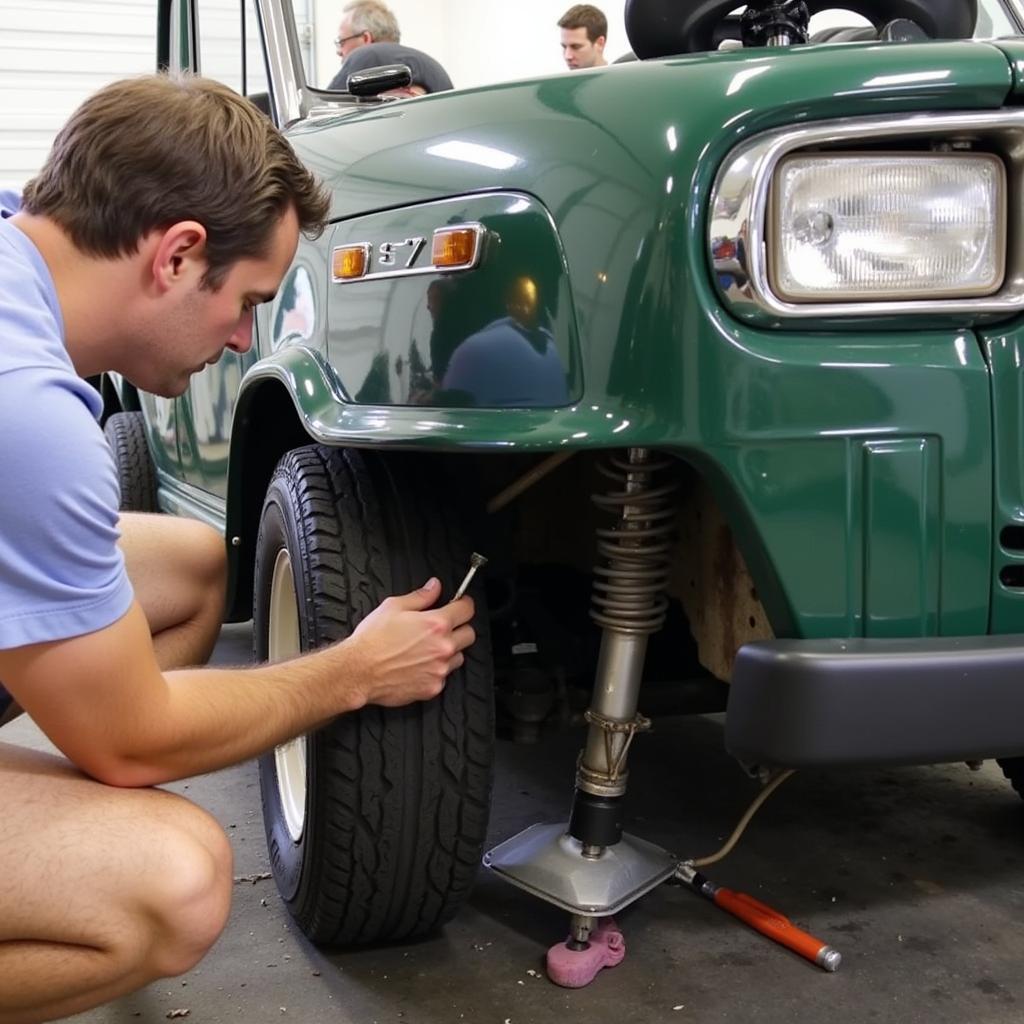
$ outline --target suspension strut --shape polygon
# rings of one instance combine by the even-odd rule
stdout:
[[[627,781],[626,759],[634,736],[650,723],[636,712],[648,638],[662,626],[669,603],[664,595],[670,572],[676,481],[663,473],[673,465],[672,459],[639,447],[612,455],[597,468],[616,485],[593,498],[598,507],[617,516],[614,526],[597,530],[600,563],[595,570],[591,615],[603,630],[591,704],[587,712],[588,736],[577,762],[573,808],[569,823],[534,824],[486,853],[483,862],[508,881],[570,913],[569,938],[548,949],[547,972],[556,983],[573,988],[588,984],[601,969],[620,963],[625,954],[625,941],[612,916],[671,876],[679,864],[674,854],[621,829],[621,807]]]
[[[741,18],[741,36],[744,47],[773,46],[786,46],[806,43],[808,39],[809,19],[809,9],[805,0],[761,0],[748,4]]]
[[[663,626],[668,605],[664,592],[669,578],[675,508],[671,498],[678,485],[673,479],[663,483],[657,479],[672,465],[672,460],[643,448],[633,448],[624,453],[615,453],[597,467],[602,474],[617,483],[616,489],[592,497],[598,508],[618,516],[615,526],[597,529],[599,565],[595,565],[591,617],[603,630],[591,705],[585,715],[589,727],[586,744],[577,761],[575,797],[568,832],[581,843],[583,856],[594,860],[622,838],[621,806],[628,779],[627,756],[634,736],[650,727],[650,722],[636,712],[648,638]]]

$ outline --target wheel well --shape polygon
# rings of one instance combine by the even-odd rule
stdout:
[[[120,412],[134,412],[141,411],[141,404],[137,389],[124,380],[120,394],[112,376],[106,372],[96,377],[92,377],[88,380],[100,394],[103,402],[103,408],[101,418],[102,426],[111,415]]]
[[[272,379],[254,386],[244,395],[234,418],[228,488],[226,538],[229,545],[229,576],[227,596],[226,622],[246,621],[252,614],[253,570],[260,519],[266,490],[277,463],[287,451],[317,442],[304,428],[291,396],[283,385]]]
[[[466,511],[475,546],[492,560],[491,575],[501,571],[500,567],[559,565],[589,577],[596,561],[596,529],[609,524],[590,499],[595,492],[608,491],[609,484],[597,468],[605,452],[579,452],[495,513],[485,511],[489,502],[511,484],[544,462],[549,455],[500,455],[476,452],[421,452],[416,457],[429,467],[425,474]],[[762,592],[738,547],[729,522],[709,483],[697,469],[680,459],[673,471],[678,477],[677,526],[669,594],[681,607],[704,669],[727,681],[735,654],[743,643],[773,637],[772,623],[761,601]],[[236,416],[229,486],[227,534],[232,552],[229,586],[228,621],[244,621],[251,614],[254,557],[264,496],[275,466],[286,451],[317,442],[305,430],[286,387],[272,380],[259,385]],[[245,434],[244,449],[234,452],[234,443]],[[771,573],[756,572],[772,587]],[[374,457],[386,459],[392,453],[380,451]]]
[[[694,644],[700,666],[721,680],[729,680],[736,651],[745,643],[774,637],[773,625],[784,633],[787,619],[780,609],[777,579],[757,550],[750,551],[750,568],[736,540],[736,530],[752,538],[753,530],[734,518],[700,469],[678,456],[664,474],[675,479],[676,530],[670,556],[672,565],[667,595],[676,603],[678,619],[668,621],[657,643],[676,647],[680,665],[691,657]],[[510,485],[549,460],[550,453],[530,456],[471,453],[424,454],[422,458],[435,460],[430,476],[464,508],[477,509],[473,543],[493,561],[487,573],[495,577],[503,568],[557,566],[573,570],[581,578],[591,579],[597,562],[597,530],[612,523],[592,502],[592,496],[620,487],[599,469],[612,452],[583,450],[557,466],[497,512],[487,513],[487,505]],[[675,624],[690,636],[670,637]],[[774,623],[764,604],[775,610]]]
[[[123,388],[120,399],[123,412],[137,412],[142,410],[141,403],[137,389],[132,385],[126,383]],[[109,385],[113,388],[112,384]]]

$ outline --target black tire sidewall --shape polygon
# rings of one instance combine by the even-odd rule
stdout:
[[[287,903],[292,904],[298,897],[307,845],[315,845],[314,834],[318,817],[309,806],[311,794],[316,793],[316,733],[310,733],[306,738],[307,800],[302,836],[295,842],[288,829],[280,796],[275,752],[271,750],[259,758],[258,765],[269,856],[279,890]],[[254,636],[255,655],[258,664],[268,659],[267,641],[270,610],[270,582],[277,556],[282,549],[288,549],[297,598],[302,592],[302,578],[296,579],[294,574],[302,572],[303,560],[302,536],[295,518],[295,511],[288,492],[276,478],[268,490],[258,538],[255,573]],[[311,649],[307,611],[303,601],[297,601],[302,651]]]
[[[119,510],[148,513],[159,512],[156,489],[156,474],[146,441],[146,428],[144,415],[140,412],[113,413],[105,423],[103,430],[112,454],[117,474],[120,494]]]
[[[440,697],[398,708],[369,707],[337,718],[306,738],[307,801],[303,835],[295,843],[288,830],[280,800],[274,752],[260,758],[260,777],[269,854],[279,890],[300,927],[312,941],[346,945],[401,939],[422,934],[450,918],[469,892],[485,837],[493,758],[493,697],[487,624],[478,590],[477,642]],[[257,545],[254,603],[254,644],[258,662],[266,659],[270,585],[278,551],[288,548],[297,598],[301,646],[304,652],[344,638],[389,594],[410,590],[436,571],[449,594],[463,573],[464,538],[446,513],[437,480],[423,475],[417,462],[311,446],[284,455],[269,485]],[[448,790],[452,776],[460,780],[457,791]],[[424,818],[437,800],[436,817]]]

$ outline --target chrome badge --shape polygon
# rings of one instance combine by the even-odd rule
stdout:
[[[361,242],[335,247],[332,251],[332,282],[345,283],[430,273],[434,274],[472,269],[480,262],[486,230],[479,222],[444,226],[433,231],[428,260],[421,259],[427,244],[427,238],[423,236],[410,237],[399,241],[386,241],[377,243]]]

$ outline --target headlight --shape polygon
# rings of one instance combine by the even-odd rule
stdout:
[[[772,182],[768,231],[768,273],[773,291],[781,300],[795,303],[982,296],[998,291],[1005,274],[1006,173],[1001,160],[990,154],[880,154],[792,155],[779,160]]]

